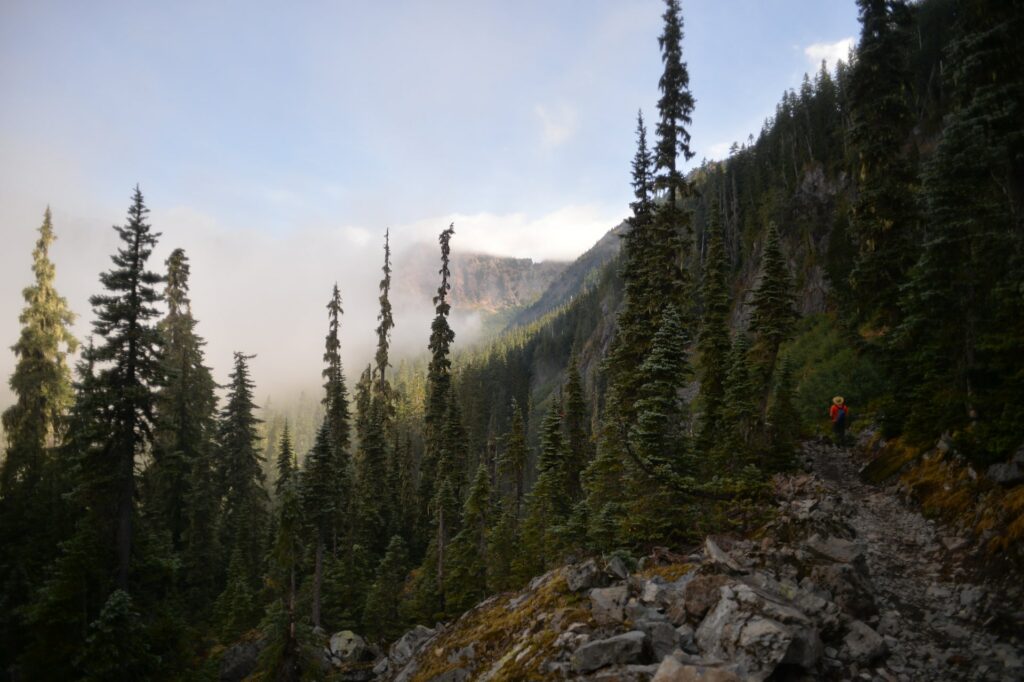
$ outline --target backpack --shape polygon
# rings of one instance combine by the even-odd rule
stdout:
[[[838,426],[844,426],[847,412],[847,409],[845,405],[839,406],[837,413],[835,423]]]

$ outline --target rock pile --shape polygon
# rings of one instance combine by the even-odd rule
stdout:
[[[384,680],[469,680],[570,679],[616,682],[811,680],[1024,680],[1020,639],[987,630],[986,615],[999,597],[979,585],[945,579],[919,551],[943,546],[933,525],[902,505],[896,497],[858,483],[854,463],[839,461],[847,452],[814,445],[806,452],[827,475],[796,475],[777,482],[778,512],[757,539],[708,538],[700,549],[684,556],[646,558],[632,574],[620,557],[604,562],[592,560],[551,571],[519,594],[494,596],[450,625],[409,631],[373,671]]]

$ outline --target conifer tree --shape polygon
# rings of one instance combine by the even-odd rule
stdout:
[[[292,445],[288,420],[286,419],[279,443],[276,465],[277,475],[274,486],[276,499],[281,500],[284,488],[292,482],[292,476],[297,468],[295,458],[295,453]]]
[[[526,467],[528,463],[529,454],[526,442],[526,433],[522,410],[513,398],[510,432],[507,437],[506,449],[499,463],[499,467],[502,474],[510,479],[512,488],[512,501],[511,506],[512,514],[516,519],[520,518],[521,505],[524,493]]]
[[[312,667],[308,641],[310,635],[298,615],[297,605],[298,593],[298,581],[304,550],[302,543],[302,528],[304,521],[297,473],[290,463],[282,470],[276,486],[278,491],[275,518],[276,534],[271,548],[267,586],[280,598],[269,607],[267,647],[261,656],[260,667],[275,680],[298,680],[304,667]],[[292,452],[286,423],[281,450]],[[285,458],[279,457],[279,463],[290,462],[291,454]]]
[[[486,467],[482,464],[477,467],[477,471],[463,507],[460,532],[453,538],[447,559],[448,565],[445,578],[447,582],[445,589],[450,611],[457,613],[472,607],[487,594],[487,529],[491,520],[490,477]]]
[[[66,357],[77,349],[77,342],[69,329],[75,318],[66,301],[55,289],[55,267],[49,257],[49,249],[55,239],[50,209],[46,208],[33,254],[34,284],[22,290],[26,305],[19,318],[22,328],[18,341],[12,348],[18,360],[9,382],[17,401],[5,410],[2,417],[3,430],[7,440],[7,450],[0,466],[0,496],[10,497],[18,485],[23,483],[31,493],[44,468],[46,448],[52,448],[61,441],[66,414],[73,402],[70,373]]]
[[[166,262],[168,269],[164,298],[169,310],[158,326],[163,342],[163,370],[166,383],[158,395],[154,455],[154,462],[147,474],[152,480],[154,489],[152,509],[170,532],[173,549],[181,551],[188,521],[188,500],[190,496],[191,473],[198,457],[209,457],[215,431],[216,387],[211,371],[205,364],[203,348],[206,342],[195,333],[196,321],[192,315],[189,288],[190,265],[183,249],[175,249]]]
[[[40,585],[44,567],[56,556],[58,543],[66,538],[70,516],[62,494],[67,487],[67,473],[74,450],[62,442],[67,428],[77,415],[67,415],[75,402],[66,357],[78,347],[68,328],[75,318],[54,285],[55,267],[49,256],[49,248],[55,239],[50,211],[47,207],[33,253],[34,283],[22,290],[26,305],[19,318],[22,328],[17,342],[12,348],[17,358],[15,369],[9,380],[16,401],[3,412],[1,432],[7,438],[0,442],[0,545],[4,547],[4,558],[0,560],[0,592],[3,602],[0,615],[0,640],[5,643],[0,658],[0,669],[12,664],[27,632],[20,609]]]
[[[709,209],[709,226],[710,240],[705,264],[702,296],[703,302],[703,311],[698,344],[700,356],[700,402],[703,407],[697,445],[702,454],[708,452],[721,434],[722,426],[722,413],[730,348],[728,321],[730,302],[727,280],[727,264],[722,233],[721,218],[717,196],[713,196]]]
[[[255,625],[258,619],[259,608],[254,597],[252,585],[254,581],[246,562],[243,548],[239,546],[232,553],[227,575],[227,584],[214,606],[214,613],[219,637],[222,642],[232,642],[240,635]]]
[[[381,642],[392,641],[402,634],[406,624],[401,608],[402,604],[401,600],[407,572],[408,558],[404,542],[400,536],[394,535],[390,540],[385,554],[377,568],[375,580],[366,598],[364,621],[369,635]]]
[[[505,498],[496,511],[494,524],[489,531],[487,543],[487,582],[488,590],[493,593],[512,589],[518,585],[515,574],[515,562],[520,554],[519,539],[519,522],[513,505]]]
[[[353,500],[355,511],[355,534],[357,541],[367,549],[375,559],[382,556],[386,548],[383,544],[390,523],[389,506],[390,495],[381,495],[381,486],[386,482],[388,456],[385,438],[386,405],[377,395],[370,402],[365,438],[360,443],[359,456],[356,461]]]
[[[450,278],[450,241],[455,232],[453,224],[438,235],[441,252],[440,285],[434,298],[435,312],[428,348],[431,353],[427,376],[427,391],[424,415],[424,450],[420,472],[420,491],[421,519],[431,519],[429,507],[437,495],[438,463],[442,429],[447,411],[447,400],[451,378],[450,347],[456,337],[448,322],[451,307],[447,297],[451,289]]]
[[[228,394],[225,406],[221,412],[218,438],[219,450],[218,470],[223,502],[223,521],[221,525],[221,543],[225,554],[234,558],[237,554],[245,566],[255,570],[262,565],[265,533],[267,493],[264,486],[263,459],[258,447],[259,436],[257,428],[261,421],[255,415],[256,406],[253,397],[254,385],[249,374],[248,361],[256,356],[234,352],[234,369],[229,376]],[[256,577],[246,572],[251,581]]]
[[[321,592],[325,550],[336,514],[337,491],[333,488],[334,458],[329,424],[325,420],[318,431],[314,446],[307,455],[301,479],[301,493],[305,521],[309,524],[313,535],[312,546],[314,553],[314,572],[313,576],[311,617],[314,627],[321,627]]]
[[[857,196],[853,209],[852,227],[859,251],[851,278],[856,318],[882,330],[898,322],[899,310],[897,305],[899,289],[911,264],[918,237],[914,202],[916,189],[912,162],[904,151],[913,125],[909,102],[910,70],[907,53],[911,37],[908,29],[909,9],[903,0],[858,0],[862,30],[849,82],[850,119],[850,145],[854,155]]]
[[[106,682],[114,680],[132,680],[151,679],[160,669],[160,658],[151,651],[150,637],[131,596],[126,591],[118,589],[111,593],[98,617],[90,626],[86,634],[83,648],[75,663],[82,673],[80,680],[91,682]]]
[[[726,379],[723,415],[724,433],[718,449],[719,470],[729,473],[736,473],[749,461],[748,450],[759,421],[759,399],[756,394],[751,376],[749,355],[750,345],[745,334],[739,333],[733,341],[729,373]]]
[[[329,539],[333,554],[337,555],[339,541],[352,535],[349,526],[352,500],[352,478],[349,451],[351,440],[351,430],[347,389],[340,354],[340,322],[343,312],[340,292],[335,282],[328,306],[328,331],[325,341],[325,352],[323,358],[325,365],[322,375],[325,381],[323,403],[331,450],[328,475],[334,498],[330,504],[336,515],[330,522]]]
[[[385,420],[388,425],[393,417],[394,406],[391,386],[387,378],[387,370],[389,366],[389,351],[391,330],[395,327],[389,295],[391,282],[391,253],[389,241],[389,230],[385,235],[383,277],[379,285],[380,297],[379,295],[380,310],[378,317],[378,326],[376,330],[378,342],[375,358],[376,365],[375,370],[376,379],[375,384],[375,393],[383,402],[386,409],[384,413]]]
[[[82,465],[86,478],[83,482],[98,505],[94,508],[103,516],[95,521],[113,530],[108,537],[116,538],[116,588],[129,591],[136,496],[135,460],[152,442],[157,391],[163,380],[160,334],[153,321],[159,313],[155,306],[160,297],[155,288],[164,278],[145,268],[159,235],[151,232],[141,191],[136,186],[125,226],[114,226],[123,244],[112,258],[114,267],[99,277],[107,293],[89,298],[95,312],[94,333],[103,341],[91,353],[99,368],[96,389],[108,406],[105,410],[106,432],[102,445],[89,451]]]
[[[750,328],[754,332],[756,340],[755,352],[759,360],[762,384],[770,393],[770,378],[773,374],[780,346],[792,333],[798,315],[794,307],[794,290],[787,263],[782,253],[780,236],[774,223],[770,223],[767,230],[761,265],[761,280],[753,296]],[[767,399],[767,391],[762,406],[762,415]]]
[[[562,438],[561,408],[556,398],[552,403],[541,425],[541,447],[538,459],[538,478],[528,498],[528,508],[522,529],[522,548],[519,571],[524,577],[535,575],[552,566],[561,548],[559,534],[569,514],[570,506],[565,445]]]
[[[766,469],[772,472],[787,471],[795,465],[796,448],[801,429],[799,413],[794,405],[795,387],[791,364],[788,357],[784,357],[780,363],[777,382],[775,386],[772,402],[768,414],[768,423],[770,438],[769,460]]]
[[[578,356],[574,353],[570,359],[564,393],[564,416],[562,421],[565,431],[565,442],[567,450],[566,472],[569,500],[574,503],[582,498],[581,474],[593,457],[593,450],[589,430],[589,410],[584,393],[580,373]]]

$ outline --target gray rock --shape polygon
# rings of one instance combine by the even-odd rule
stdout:
[[[849,631],[844,640],[845,649],[850,659],[857,664],[869,665],[887,654],[888,648],[882,636],[862,621],[854,620],[849,624]]]
[[[679,625],[686,621],[699,622],[711,608],[715,606],[721,597],[721,588],[730,582],[730,578],[717,574],[696,576],[687,582],[680,593],[678,593],[668,607],[668,616],[674,624]]]
[[[593,558],[582,563],[570,565],[566,568],[564,573],[567,584],[570,591],[577,592],[592,588],[601,584],[603,577],[597,563]]]
[[[705,654],[719,660],[733,661],[743,667],[752,680],[764,680],[782,663],[791,664],[807,670],[813,669],[822,653],[822,644],[813,621],[798,610],[746,585],[740,584],[733,588],[723,587],[721,600],[705,618],[695,634],[698,645]]]
[[[983,587],[976,585],[969,585],[964,587],[960,594],[959,599],[961,606],[968,608],[973,608],[979,605],[984,598],[986,593]]]
[[[671,655],[662,660],[651,682],[743,682],[744,678],[736,666],[713,665],[705,665],[684,663]]]
[[[330,637],[328,649],[331,656],[338,665],[347,662],[359,661],[368,648],[364,639],[350,630],[345,630],[334,634]]]
[[[711,537],[705,539],[704,550],[708,560],[712,564],[717,565],[735,573],[742,572],[744,569],[732,556],[723,550],[713,541]]]
[[[573,669],[577,672],[587,673],[612,664],[623,664],[637,662],[641,658],[647,636],[642,631],[631,631],[626,633],[609,638],[590,642],[579,648],[573,655],[572,659]]]
[[[629,578],[630,572],[625,562],[620,556],[616,555],[611,558],[607,563],[606,567],[606,571],[613,576],[621,580],[625,580]]]
[[[689,624],[684,624],[676,627],[677,640],[682,651],[689,654],[696,654],[699,650],[696,644],[695,637],[695,631]]]
[[[679,644],[679,637],[675,628],[665,620],[658,621],[639,621],[634,624],[635,629],[643,631],[648,637],[655,660],[659,660],[675,651]]]
[[[864,548],[858,543],[831,536],[824,539],[815,533],[804,542],[805,546],[813,552],[836,563],[847,563],[852,564],[864,558]]]
[[[403,667],[427,641],[435,635],[437,631],[418,624],[416,627],[408,631],[390,647],[388,656],[395,669]]]
[[[592,615],[599,624],[606,625],[620,622],[625,618],[624,608],[628,599],[628,588],[624,585],[603,588],[594,588],[589,593]]]
[[[220,663],[219,678],[220,682],[239,682],[250,675],[257,667],[259,657],[266,645],[266,639],[261,639],[242,641],[237,643],[225,650],[221,657]]]
[[[881,614],[877,627],[878,632],[884,635],[897,635],[901,629],[901,621],[899,612],[894,610],[887,610]]]
[[[1024,445],[1022,445],[1008,461],[1004,463],[999,463],[991,465],[986,472],[988,477],[997,483],[1008,487],[1024,482]]]

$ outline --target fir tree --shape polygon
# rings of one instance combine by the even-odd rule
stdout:
[[[528,498],[528,508],[522,529],[522,549],[519,569],[520,575],[527,576],[539,574],[552,565],[560,550],[559,539],[560,526],[567,520],[571,502],[568,496],[568,478],[566,468],[566,450],[562,439],[560,405],[554,399],[541,425],[541,447],[538,459],[538,479]]]
[[[685,179],[677,165],[677,158],[680,153],[685,161],[691,159],[694,154],[690,148],[690,135],[686,127],[692,123],[691,117],[695,101],[689,89],[689,77],[686,63],[682,61],[682,50],[683,24],[679,0],[666,0],[666,10],[663,15],[664,25],[663,31],[658,40],[662,55],[663,71],[659,81],[660,98],[658,104],[660,117],[657,127],[658,142],[655,153],[655,166],[661,173],[658,179],[658,186],[669,191],[669,203],[674,203],[682,198],[681,190],[685,184]]]
[[[281,500],[284,487],[291,483],[292,475],[297,469],[295,458],[295,453],[292,445],[288,421],[286,419],[284,427],[280,438],[276,463],[277,477],[275,481],[275,499]]]
[[[778,380],[775,387],[773,398],[768,414],[768,424],[770,439],[769,460],[766,469],[772,472],[787,471],[795,465],[796,448],[801,428],[799,414],[794,405],[795,389],[792,369],[788,357],[784,357],[779,365]]]
[[[215,430],[216,386],[209,368],[204,364],[203,341],[195,332],[196,322],[192,315],[189,294],[189,260],[182,249],[175,249],[166,262],[168,269],[164,299],[168,307],[168,313],[158,326],[163,342],[163,370],[166,382],[158,397],[153,466],[146,474],[152,479],[154,488],[153,510],[170,531],[173,549],[181,551],[188,521],[188,500],[190,496],[190,475],[198,458],[209,456]]]
[[[305,519],[313,532],[314,566],[312,593],[312,611],[311,616],[314,627],[321,627],[321,592],[325,550],[337,511],[334,505],[337,499],[337,492],[333,487],[334,455],[331,442],[329,426],[325,420],[318,431],[314,446],[305,459],[305,466],[301,479],[301,493]]]
[[[73,402],[70,373],[67,364],[67,355],[77,350],[77,342],[68,329],[75,319],[64,298],[58,294],[54,286],[55,268],[49,257],[49,249],[55,239],[50,211],[47,207],[33,254],[34,284],[22,290],[26,305],[19,318],[22,327],[18,342],[12,348],[18,361],[9,383],[17,401],[5,410],[2,417],[3,430],[7,439],[7,450],[0,466],[0,496],[10,497],[18,485],[23,483],[31,493],[45,465],[46,449],[54,447],[61,440],[66,414]]]
[[[333,553],[337,556],[339,539],[349,537],[352,529],[348,527],[350,517],[352,492],[349,450],[351,441],[351,430],[347,389],[340,354],[340,319],[343,312],[340,291],[335,283],[328,305],[328,331],[325,341],[325,352],[323,358],[325,365],[322,375],[325,381],[322,403],[325,408],[325,422],[327,426],[331,450],[328,470],[324,472],[333,491],[334,499],[330,502],[336,516],[330,522],[329,536]]]
[[[72,517],[62,494],[68,486],[68,466],[79,444],[63,443],[67,426],[77,426],[73,439],[85,435],[76,421],[88,415],[68,414],[75,402],[66,358],[78,345],[68,328],[75,318],[54,286],[55,269],[48,252],[54,238],[51,215],[47,207],[33,254],[34,284],[23,290],[26,305],[19,318],[22,328],[17,342],[12,348],[18,360],[9,383],[16,401],[3,412],[1,433],[7,438],[0,446],[0,541],[6,557],[0,561],[0,592],[3,605],[0,612],[0,640],[6,643],[0,656],[0,668],[6,668],[21,649],[27,630],[20,607],[39,587],[44,566],[55,558],[59,541],[65,540]]]
[[[227,643],[233,641],[256,624],[259,612],[259,608],[254,597],[252,585],[254,581],[247,564],[242,547],[237,547],[232,553],[227,575],[227,586],[218,598],[214,606],[214,614],[217,625],[217,630],[221,641]]]
[[[730,306],[727,278],[728,272],[717,196],[713,196],[709,210],[709,226],[710,240],[704,270],[703,297],[703,313],[698,344],[700,359],[700,402],[703,407],[697,446],[702,453],[708,452],[722,432],[722,412],[730,348],[728,318]]]
[[[392,641],[402,634],[407,624],[401,610],[401,599],[405,582],[408,560],[405,544],[401,537],[396,535],[391,538],[384,556],[376,570],[376,577],[366,599],[364,621],[369,635],[382,642]]]
[[[908,27],[909,9],[902,0],[858,0],[862,30],[850,79],[849,92],[851,123],[849,137],[856,164],[857,198],[853,208],[853,232],[860,249],[852,276],[853,300],[858,320],[885,329],[898,321],[898,291],[909,267],[917,238],[913,165],[904,150],[913,125],[909,103],[910,68],[907,56],[910,38]]]
[[[431,353],[427,376],[427,391],[424,415],[424,435],[425,447],[420,470],[420,491],[421,519],[431,518],[428,508],[435,499],[437,491],[439,449],[441,444],[441,433],[447,410],[447,400],[451,378],[450,374],[451,368],[450,351],[455,335],[448,322],[451,307],[447,297],[451,289],[450,278],[450,241],[455,232],[453,224],[439,234],[439,241],[441,253],[440,284],[434,299],[435,317],[432,323],[428,348]]]
[[[76,663],[82,673],[81,680],[91,682],[133,682],[137,680],[150,679],[160,670],[160,658],[152,652],[148,633],[130,595],[123,590],[118,589],[111,593],[98,617],[89,627],[82,650]]]
[[[780,237],[774,223],[770,223],[767,230],[761,264],[761,280],[753,296],[750,328],[754,332],[756,340],[755,352],[759,358],[763,384],[770,392],[770,378],[774,370],[780,346],[792,333],[798,314],[794,308],[794,296],[792,280],[786,261],[782,253]],[[761,408],[766,406],[767,391]]]
[[[510,432],[507,437],[506,449],[499,463],[499,470],[510,479],[512,488],[512,512],[517,520],[520,516],[521,503],[524,495],[525,477],[529,454],[526,442],[526,432],[522,410],[513,398]]]
[[[570,359],[564,393],[564,416],[562,421],[565,432],[565,444],[567,449],[566,470],[568,499],[574,503],[582,498],[581,474],[593,457],[593,449],[589,432],[589,410],[584,393],[580,373],[578,356],[574,353]]]
[[[753,434],[758,425],[759,418],[758,401],[751,376],[749,354],[750,345],[746,336],[740,332],[734,340],[730,360],[730,367],[725,386],[725,399],[723,414],[724,433],[718,448],[718,469],[728,473],[737,473],[749,460],[748,450],[753,440]]]
[[[461,531],[453,538],[447,559],[448,565],[445,578],[447,582],[445,589],[448,601],[448,608],[455,613],[471,608],[487,594],[487,529],[491,520],[490,477],[485,466],[479,465],[477,471],[463,507]]]
[[[246,566],[255,569],[262,565],[265,531],[267,493],[264,487],[263,458],[258,449],[258,425],[262,422],[255,415],[256,406],[253,400],[253,383],[249,375],[248,361],[255,356],[234,352],[234,368],[231,374],[226,403],[221,413],[218,438],[219,448],[218,470],[223,502],[223,521],[221,525],[221,541],[225,554],[234,557],[237,553]]]
[[[395,327],[389,295],[391,282],[391,253],[389,241],[389,230],[385,235],[383,277],[379,285],[380,297],[379,295],[380,310],[378,317],[378,326],[376,330],[378,342],[375,358],[376,365],[375,370],[376,379],[375,386],[376,394],[383,402],[386,409],[384,415],[389,424],[393,416],[393,410],[391,386],[387,378],[387,370],[389,366],[389,351],[391,330]]]
[[[151,232],[141,191],[136,187],[125,226],[114,227],[123,243],[112,259],[115,268],[101,274],[100,281],[109,293],[89,298],[97,317],[92,329],[103,342],[93,350],[91,359],[101,368],[97,373],[96,390],[108,406],[105,410],[106,430],[104,441],[89,452],[82,466],[87,479],[85,483],[105,517],[96,521],[114,529],[109,537],[116,538],[116,587],[127,591],[129,587],[136,497],[135,460],[151,445],[158,387],[162,382],[161,336],[153,321],[159,313],[155,307],[160,298],[154,287],[164,278],[145,269],[158,235]]]
[[[487,544],[487,588],[492,593],[510,590],[518,585],[514,571],[514,564],[520,553],[519,540],[519,522],[514,506],[505,499],[495,514],[495,521],[489,532]]]

